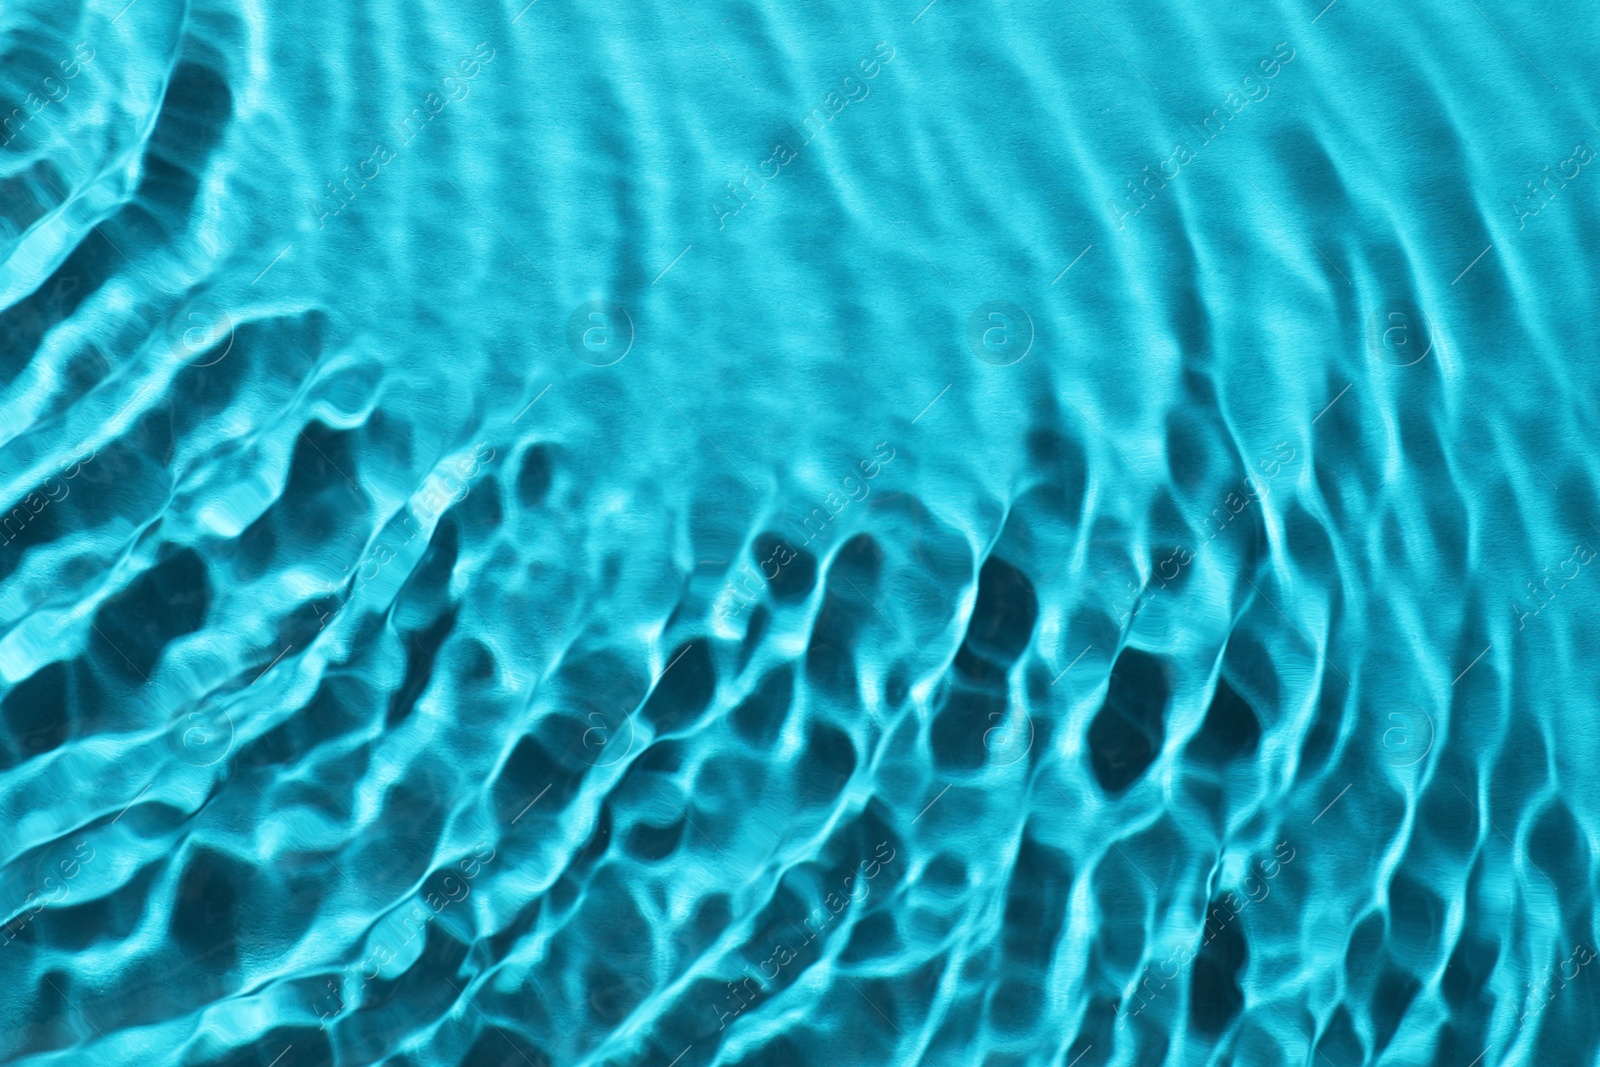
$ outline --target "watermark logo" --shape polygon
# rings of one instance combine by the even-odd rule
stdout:
[[[1182,942],[1152,973],[1149,964],[1141,972],[1129,996],[1121,1001],[1116,1025],[1125,1027],[1127,1020],[1141,1014],[1169,983],[1177,984],[1181,974],[1194,963],[1205,946],[1215,939],[1251,903],[1261,903],[1271,895],[1270,882],[1296,857],[1297,851],[1285,840],[1274,846],[1273,859],[1259,860],[1247,868],[1241,884],[1246,896],[1242,899],[1230,889],[1211,901],[1209,914],[1201,916],[1202,941],[1198,949],[1189,941]],[[1163,968],[1173,966],[1173,972],[1168,975]],[[1149,985],[1153,979],[1156,984],[1154,990]]]
[[[634,326],[626,309],[619,305],[601,300],[591,300],[577,307],[569,318],[566,332],[568,347],[583,361],[597,367],[611,366],[621,361],[630,352],[634,337]]]
[[[1428,755],[1434,742],[1435,730],[1433,721],[1423,709],[1411,703],[1402,703],[1388,712],[1387,719],[1389,725],[1382,735],[1383,758],[1393,767],[1402,768],[1413,766]]]
[[[70,895],[70,882],[95,858],[95,851],[86,839],[79,841],[70,854],[66,852],[64,846],[52,849],[42,855],[34,870],[33,881],[35,889],[27,893],[22,901],[8,909],[11,917],[0,925],[0,949],[17,938],[31,922],[33,918],[47,907],[64,902]]]
[[[728,982],[723,1005],[710,1004],[720,1031],[726,1028],[727,1022],[774,993],[774,988],[768,984],[775,982],[783,968],[793,961],[806,955],[813,942],[820,936],[826,941],[833,918],[870,896],[870,883],[896,858],[897,852],[886,839],[875,847],[873,859],[861,862],[856,872],[844,877],[837,891],[825,893],[822,906],[813,906],[797,925],[791,921],[787,924],[796,937],[774,942],[772,954],[758,964],[760,978],[749,974],[747,965],[743,979]],[[752,943],[746,946],[751,955],[761,951]]]
[[[637,974],[604,976],[591,984],[589,992],[589,1005],[591,1010],[600,1021],[614,1025],[625,1019],[633,1007],[641,1003],[653,988],[644,978]]]
[[[999,711],[992,712],[987,718],[996,724],[985,731],[982,739],[984,747],[996,760],[995,766],[999,768],[1008,767],[1022,759],[1030,752],[1035,739],[1034,726],[1031,717],[1023,713],[1019,705],[1013,705],[1003,712]]]
[[[1379,308],[1373,312],[1368,324],[1368,347],[1374,357],[1391,366],[1406,367],[1420,362],[1430,354],[1433,344],[1433,326],[1429,319],[1412,302],[1400,301]]]
[[[1594,161],[1596,152],[1580,141],[1574,148],[1570,156],[1558,164],[1556,173],[1552,174],[1549,165],[1544,166],[1538,182],[1526,181],[1517,198],[1513,198],[1509,203],[1519,230],[1524,229],[1527,219],[1538,214],[1555,199],[1568,183],[1578,177],[1583,167]]]
[[[583,759],[592,766],[603,769],[615,764],[627,756],[634,746],[636,734],[631,711],[614,704],[609,711],[590,710],[584,717],[585,728],[579,736]]]
[[[196,767],[211,766],[225,757],[232,748],[234,740],[234,723],[226,709],[220,707],[204,708],[191,706],[190,710],[179,716],[168,729],[166,736],[167,744],[183,763]]]
[[[994,366],[1007,366],[1017,363],[1029,353],[1034,337],[1034,329],[1031,318],[1025,310],[1015,304],[1004,301],[988,301],[974,310],[967,326],[967,341],[969,349],[982,361]]]
[[[168,341],[179,356],[188,364],[195,367],[209,367],[221,362],[231,351],[234,341],[234,324],[230,314],[214,302],[203,299],[191,304],[173,320],[168,329]]]

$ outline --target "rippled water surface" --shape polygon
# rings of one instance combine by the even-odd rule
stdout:
[[[1597,714],[1600,24],[1592,7],[1535,0],[1148,4],[665,0],[9,0],[0,25],[0,1063],[38,1065],[613,1067],[1596,1064],[1600,1049],[1595,883],[1600,832]]]

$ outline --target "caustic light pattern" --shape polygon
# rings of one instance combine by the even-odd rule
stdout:
[[[1547,0],[1182,2],[635,0],[10,0],[0,24],[0,1063],[47,1067],[1012,1067],[1585,1065],[1600,1060],[1597,936],[1600,440],[1598,20]]]

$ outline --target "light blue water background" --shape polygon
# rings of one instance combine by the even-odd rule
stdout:
[[[621,1067],[1595,1064],[1600,1037],[1594,891],[1600,826],[1596,400],[1600,23],[1592,7],[1517,0],[1152,4],[901,2],[13,0],[0,15],[0,1063],[43,1065]]]

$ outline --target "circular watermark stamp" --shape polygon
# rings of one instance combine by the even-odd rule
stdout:
[[[979,360],[994,366],[1007,366],[1017,363],[1029,353],[1034,337],[1034,328],[1029,314],[1018,305],[1005,301],[988,301],[974,310],[967,326],[966,336],[968,347]]]
[[[611,766],[626,757],[634,745],[636,736],[632,711],[613,704],[608,711],[590,710],[583,716],[585,728],[580,736],[582,758],[592,766],[599,768]]]
[[[1374,357],[1390,366],[1403,367],[1412,366],[1426,358],[1432,350],[1434,341],[1434,325],[1416,304],[1406,301],[1395,301],[1375,309],[1368,321],[1368,348]]]
[[[583,361],[597,367],[609,366],[620,362],[631,349],[634,338],[634,326],[626,309],[617,304],[600,300],[590,300],[575,308],[567,322],[566,335],[568,346]]]
[[[651,985],[637,974],[605,975],[590,979],[589,1004],[591,1010],[599,1020],[613,1024],[621,1022],[635,1006],[642,1002],[652,989]]]
[[[188,365],[201,368],[217,365],[230,353],[235,339],[235,330],[232,316],[218,304],[208,299],[201,299],[187,304],[168,325],[167,338],[174,350]]]
[[[994,725],[985,731],[982,738],[984,747],[996,761],[994,766],[1001,768],[1009,766],[1024,758],[1031,751],[1035,738],[1033,719],[1021,710],[1020,706],[1012,705],[1003,712],[999,711],[991,712],[988,718]]]
[[[1413,766],[1428,755],[1436,738],[1433,720],[1419,706],[1402,701],[1388,712],[1386,721],[1390,724],[1381,737],[1383,758],[1391,767],[1402,768]]]
[[[191,706],[179,716],[168,729],[166,737],[169,748],[186,764],[197,767],[211,766],[224,758],[232,748],[234,740],[234,724],[228,711],[221,707],[210,708]]]

